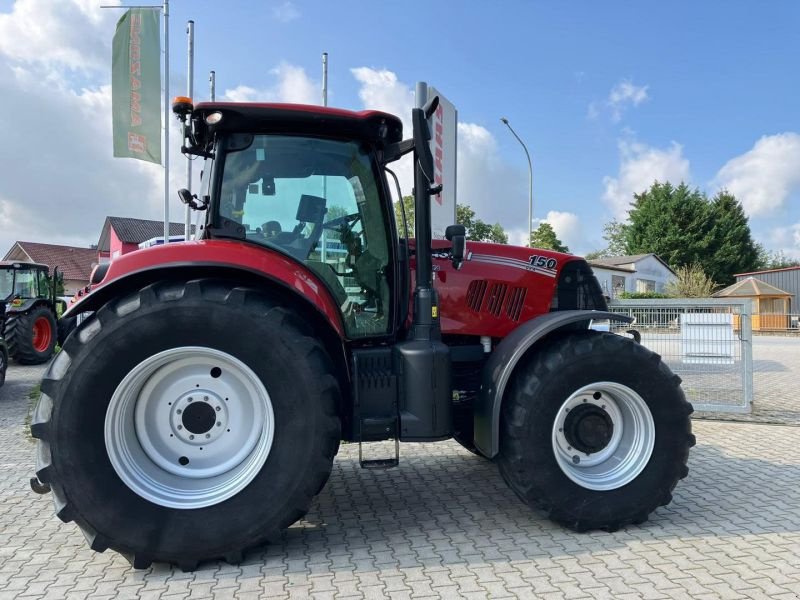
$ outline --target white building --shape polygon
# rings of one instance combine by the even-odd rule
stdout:
[[[651,253],[638,255],[606,257],[588,261],[605,295],[610,298],[616,298],[622,292],[640,293],[649,292],[664,293],[664,288],[667,283],[675,279],[676,275],[668,265],[656,255]]]

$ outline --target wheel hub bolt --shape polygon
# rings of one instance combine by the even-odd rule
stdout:
[[[210,438],[211,437],[210,434],[207,433],[205,436],[206,438]]]
[[[177,414],[181,414],[182,412],[182,410],[181,409],[177,409]]]
[[[208,396],[204,396],[204,401],[206,401],[206,403],[209,399],[209,397]]]
[[[580,462],[580,458],[578,455],[574,455],[572,458],[573,463],[575,464],[579,464]]]
[[[195,439],[194,438],[194,435],[191,435],[190,433],[189,438],[191,440]]]
[[[217,406],[216,409],[216,411],[220,411],[221,409],[221,407]]]

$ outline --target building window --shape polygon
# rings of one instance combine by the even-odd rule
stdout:
[[[656,292],[656,282],[652,280],[642,279],[636,279],[636,291],[639,293]]]
[[[616,298],[625,291],[625,276],[612,275],[612,292],[611,297]]]

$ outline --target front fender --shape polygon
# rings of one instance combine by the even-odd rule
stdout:
[[[634,319],[625,315],[601,311],[581,310],[567,310],[548,313],[523,323],[500,342],[490,356],[482,372],[481,386],[474,410],[474,443],[478,450],[488,458],[492,458],[499,453],[499,430],[501,405],[506,387],[516,366],[522,357],[537,343],[555,331],[583,321],[596,320],[608,320],[629,323]]]

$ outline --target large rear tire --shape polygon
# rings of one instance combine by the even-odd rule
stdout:
[[[7,317],[5,329],[5,334],[10,356],[21,364],[32,365],[44,363],[52,358],[57,340],[57,327],[55,318],[52,311],[47,307],[41,304],[24,314],[12,314]]]
[[[58,517],[79,524],[93,550],[114,549],[129,558],[135,568],[146,568],[153,561],[173,563],[189,571],[201,561],[220,558],[237,563],[243,551],[272,539],[306,513],[312,499],[328,479],[341,436],[337,411],[340,392],[331,361],[320,342],[312,337],[297,314],[255,291],[205,279],[183,283],[159,282],[103,307],[72,334],[46,373],[31,429],[38,442],[37,477],[51,486]]]
[[[520,498],[530,506],[546,511],[550,519],[577,531],[599,529],[613,531],[628,524],[644,522],[658,506],[669,504],[675,484],[688,474],[688,453],[695,440],[691,432],[691,407],[680,388],[680,379],[651,351],[628,339],[608,333],[580,332],[553,339],[517,367],[502,406],[500,452],[497,462],[503,477]]]

